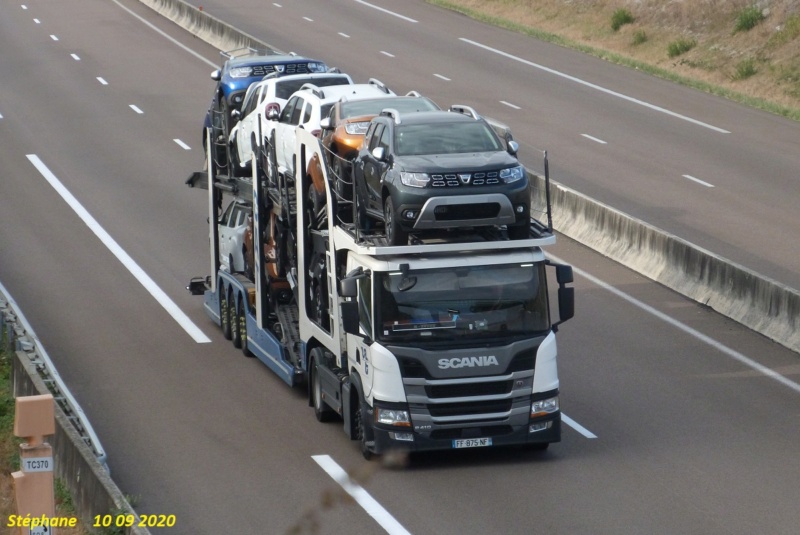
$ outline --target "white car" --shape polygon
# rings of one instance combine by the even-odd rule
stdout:
[[[252,154],[260,147],[262,127],[266,119],[266,111],[269,106],[283,107],[293,93],[306,83],[312,83],[320,87],[353,84],[353,80],[348,74],[334,72],[285,75],[275,71],[249,87],[243,100],[241,110],[232,111],[232,118],[235,123],[230,132],[229,141],[235,174],[240,175],[248,172]]]
[[[234,200],[228,206],[218,222],[219,250],[219,260],[222,268],[230,272],[247,272],[249,267],[246,263],[245,244],[245,235],[252,216],[252,206],[249,202]]]
[[[304,85],[290,97],[285,106],[279,111],[269,106],[266,111],[268,120],[263,126],[263,143],[268,143],[274,134],[278,172],[293,174],[294,151],[296,139],[296,128],[302,128],[316,135],[321,134],[321,120],[327,118],[334,104],[341,101],[364,99],[396,94],[376,79],[370,79],[369,83],[320,87],[310,83]]]

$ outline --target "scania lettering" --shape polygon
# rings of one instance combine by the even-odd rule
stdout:
[[[499,365],[496,357],[492,356],[482,356],[480,357],[469,357],[463,358],[441,359],[439,361],[439,368],[442,369],[452,368],[471,367],[495,366]]]

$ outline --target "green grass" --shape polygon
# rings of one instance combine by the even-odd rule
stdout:
[[[646,42],[648,38],[646,32],[643,30],[638,30],[633,34],[632,45],[640,45]]]
[[[757,73],[758,71],[755,60],[751,58],[748,58],[738,63],[733,74],[732,79],[737,81],[746,79],[751,77]]]
[[[741,10],[737,16],[733,33],[749,31],[761,22],[765,18],[761,10],[754,5]]]
[[[668,44],[667,49],[667,53],[669,58],[677,57],[687,52],[696,46],[696,41],[692,39],[679,39]]]
[[[635,19],[631,13],[627,9],[621,8],[614,11],[612,15],[611,22],[611,27],[615,32],[619,30],[623,25],[633,23]]]

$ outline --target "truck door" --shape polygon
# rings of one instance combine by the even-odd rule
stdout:
[[[360,280],[358,286],[358,296],[360,331],[363,336],[347,335],[347,351],[350,361],[348,366],[357,370],[364,388],[364,397],[370,397],[373,380],[373,372],[370,351],[371,340],[374,340],[373,324],[374,322],[373,305],[372,278],[368,276]]]

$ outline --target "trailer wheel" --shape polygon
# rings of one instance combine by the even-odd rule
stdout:
[[[313,405],[316,419],[321,422],[326,422],[332,419],[334,412],[325,402],[322,398],[322,392],[321,381],[319,377],[319,360],[324,357],[322,348],[314,348],[311,352],[311,357],[313,360],[313,364],[311,368],[311,392]]]
[[[239,316],[237,308],[234,308],[234,303],[232,299],[229,303],[230,322],[231,334],[231,340],[235,348],[241,348],[242,346]]]
[[[246,311],[243,299],[241,299],[237,311],[237,320],[239,323],[239,327],[238,331],[240,334],[241,349],[244,356],[250,358],[254,356],[249,350],[247,343],[247,324]]]
[[[226,340],[230,340],[232,335],[231,330],[231,318],[230,309],[229,296],[221,285],[220,290],[221,295],[219,300],[220,304],[220,319],[223,335]]]
[[[359,396],[359,402],[354,411],[354,419],[356,435],[356,438],[359,442],[361,453],[366,460],[371,460],[374,455],[369,449],[367,445],[366,426],[365,420],[366,404]]]

